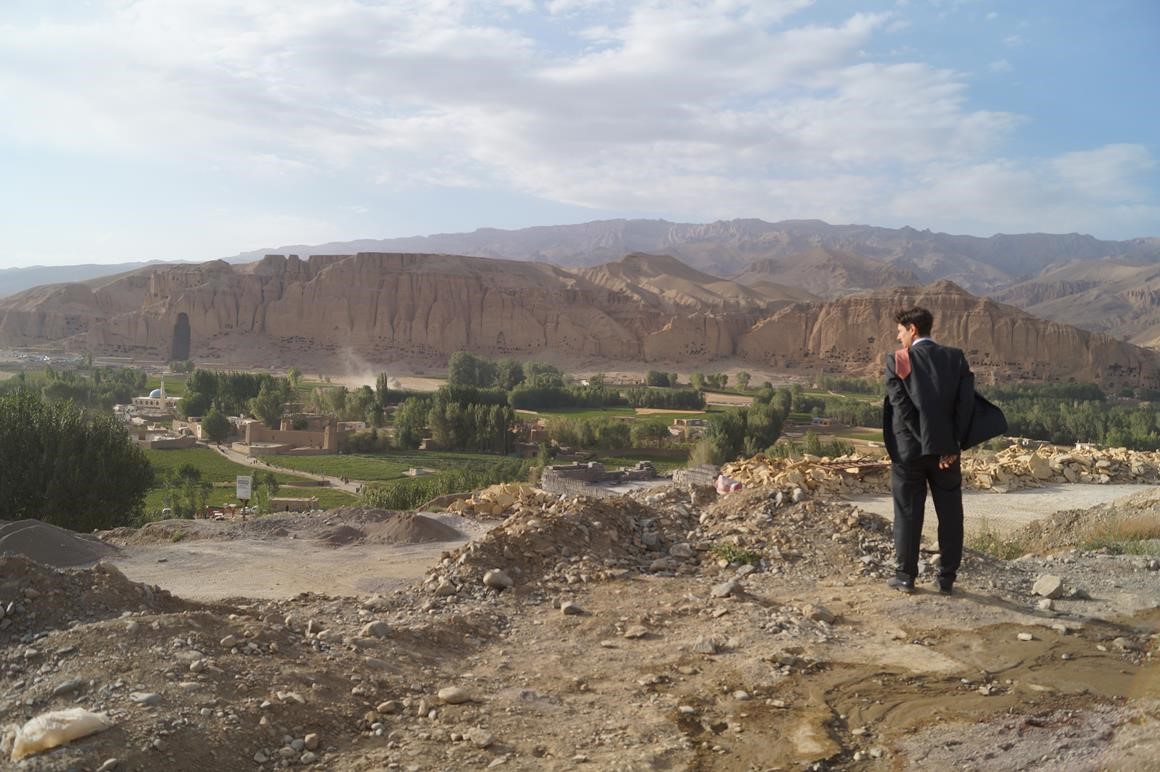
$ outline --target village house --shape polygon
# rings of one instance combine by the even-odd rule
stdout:
[[[233,450],[252,457],[287,454],[298,455],[321,455],[338,453],[340,439],[346,434],[346,423],[341,424],[332,417],[317,415],[292,417],[284,415],[278,429],[271,429],[259,420],[247,420],[242,427],[244,440],[232,444]],[[304,427],[295,430],[294,425]]]

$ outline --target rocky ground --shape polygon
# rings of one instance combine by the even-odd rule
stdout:
[[[940,596],[927,583],[912,597],[886,590],[891,550],[887,521],[836,499],[807,496],[796,503],[775,489],[754,488],[728,495],[671,486],[621,500],[537,499],[436,557],[425,577],[385,594],[331,595],[327,575],[318,575],[315,591],[294,596],[194,602],[125,578],[114,556],[93,567],[58,569],[15,553],[0,557],[0,722],[15,726],[45,712],[77,707],[106,715],[111,728],[12,764],[22,770],[266,770],[304,766],[329,770],[564,769],[653,770],[895,769],[1155,769],[1160,753],[1160,638],[1160,562],[1153,557],[1077,551],[1059,542],[1010,562],[969,553],[954,597]],[[404,516],[352,510],[306,527],[289,518],[245,527],[214,524],[181,540],[298,539],[332,552],[432,531]],[[103,535],[124,550],[174,544],[171,526]],[[1131,518],[1148,517],[1150,504],[1139,504]],[[927,573],[936,555],[924,552]]]

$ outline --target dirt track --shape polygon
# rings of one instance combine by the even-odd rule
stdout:
[[[981,491],[964,491],[964,519],[967,530],[989,527],[1001,533],[1010,532],[1032,521],[1062,510],[1083,509],[1110,502],[1144,491],[1155,490],[1154,485],[1066,485],[1060,484],[1018,490],[1003,494]],[[886,495],[853,496],[850,501],[866,511],[893,519],[893,506],[890,496]],[[924,526],[924,536],[934,541],[937,531],[937,521],[932,504],[928,498]]]

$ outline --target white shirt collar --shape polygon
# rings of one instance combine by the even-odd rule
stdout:
[[[929,337],[917,337],[911,344],[912,347],[920,343],[925,342],[929,342],[934,343],[933,339]]]

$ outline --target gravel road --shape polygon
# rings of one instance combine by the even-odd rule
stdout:
[[[964,491],[964,514],[967,531],[986,525],[1001,533],[1011,532],[1029,522],[1063,510],[1085,509],[1122,498],[1144,490],[1151,490],[1156,486],[1137,484],[1109,485],[1055,484],[1035,489],[1024,489],[1003,494],[980,491]],[[887,495],[866,495],[853,497],[849,500],[867,511],[892,520],[893,512],[891,498]],[[933,539],[936,533],[937,523],[932,504],[928,497],[923,534]]]

